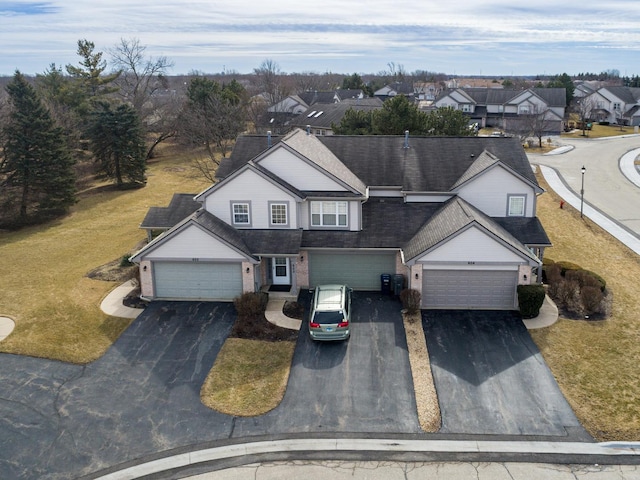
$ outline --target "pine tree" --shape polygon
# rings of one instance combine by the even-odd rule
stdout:
[[[11,107],[8,121],[3,129],[3,140],[2,160],[0,164],[0,181],[4,187],[0,196],[6,212],[14,209],[8,215],[23,224],[31,220],[39,221],[67,212],[69,207],[75,203],[75,176],[73,167],[74,161],[67,146],[62,129],[56,126],[49,112],[38,97],[35,90],[26,80],[20,72],[16,71],[13,80],[6,86]]]
[[[91,122],[89,133],[95,158],[104,174],[115,181],[120,189],[126,185],[141,186],[145,183],[146,158],[142,127],[135,110],[131,106],[124,104],[114,109],[108,103],[104,102],[99,104],[95,111],[91,115]]]

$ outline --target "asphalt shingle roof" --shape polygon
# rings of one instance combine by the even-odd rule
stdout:
[[[442,242],[454,234],[472,224],[476,224],[529,258],[535,259],[534,255],[515,237],[492,219],[459,197],[453,197],[444,204],[404,247],[405,259],[410,260]]]
[[[241,236],[253,255],[297,255],[300,249],[302,238],[302,229],[269,229],[263,230],[253,229],[239,230]]]
[[[314,137],[318,142],[328,148],[336,158],[366,186],[391,186],[402,187],[405,191],[428,192],[448,192],[482,153],[486,151],[498,159],[533,184],[537,183],[525,153],[517,138],[505,137],[409,137],[409,148],[404,148],[404,136],[381,136],[328,136]],[[217,173],[222,179],[251,159],[265,151],[268,145],[267,138],[263,136],[240,136],[231,155],[222,161]],[[271,137],[272,146],[283,139]],[[302,154],[312,159],[313,155],[301,151]],[[293,148],[305,148],[297,146],[299,142],[294,142]],[[312,148],[317,149],[319,144],[315,143]]]
[[[148,229],[159,229],[157,230],[167,229],[172,227],[185,218],[202,207],[201,203],[194,200],[195,194],[179,193],[173,195],[172,199],[167,207],[151,207],[148,211],[139,228]]]

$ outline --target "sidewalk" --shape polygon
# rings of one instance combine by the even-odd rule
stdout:
[[[135,287],[133,281],[129,280],[111,291],[102,301],[100,307],[103,312],[111,316],[130,319],[135,319],[144,309],[140,309],[127,307],[123,304],[123,300]]]
[[[343,457],[348,453],[356,453],[360,461],[391,461],[402,458],[422,462],[462,459],[475,462],[492,461],[524,461],[621,465],[637,465],[640,461],[640,443],[621,442],[613,443],[550,442],[542,441],[494,441],[472,440],[420,440],[397,438],[293,438],[280,440],[247,442],[189,451],[143,463],[89,478],[104,480],[116,480],[133,479],[171,471],[174,475],[179,470],[193,468],[200,464],[214,471],[216,462],[223,468],[232,464],[234,458],[249,457],[253,463],[285,459],[289,453],[294,459],[332,460]],[[231,470],[224,470],[219,478],[230,478]],[[281,474],[271,478],[284,478]]]

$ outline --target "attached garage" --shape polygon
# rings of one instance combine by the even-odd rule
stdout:
[[[422,307],[430,309],[481,309],[512,310],[516,308],[517,271],[489,270],[480,271],[476,270],[434,270],[424,269],[422,280]]]
[[[311,287],[324,284],[345,284],[357,290],[367,290],[372,291],[380,289],[380,274],[394,274],[396,267],[396,254],[392,252],[378,253],[347,253],[309,252],[309,281]]]
[[[229,301],[242,293],[242,275],[241,264],[236,262],[230,263],[208,262],[179,262],[157,261],[153,263],[153,270],[156,299],[212,300]]]

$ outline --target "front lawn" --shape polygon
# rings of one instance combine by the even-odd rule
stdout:
[[[560,319],[554,326],[530,332],[557,380],[562,391],[585,428],[598,440],[640,440],[640,305],[637,294],[637,280],[640,276],[640,257],[586,218],[581,219],[578,211],[566,205],[563,210],[558,207],[560,199],[548,186],[542,177],[538,176],[539,184],[548,191],[539,197],[537,212],[553,244],[544,254],[555,260],[567,260],[599,274],[607,280],[607,288],[613,292],[613,314],[607,320],[596,321]]]
[[[83,193],[80,201],[66,217],[43,225],[12,232],[3,232],[0,239],[0,314],[13,318],[16,323],[15,331],[0,344],[0,352],[30,355],[83,364],[99,358],[129,324],[131,320],[109,317],[98,309],[102,299],[117,283],[89,279],[85,275],[91,270],[130,253],[134,247],[146,238],[145,232],[138,228],[149,206],[166,206],[175,192],[199,192],[210,184],[190,178],[185,157],[175,156],[161,158],[149,165],[147,186],[138,190],[117,191],[103,184]]]
[[[606,125],[599,125],[594,122],[591,130],[576,130],[560,135],[564,138],[598,138],[616,136],[627,135],[635,133],[634,127],[630,126]]]

